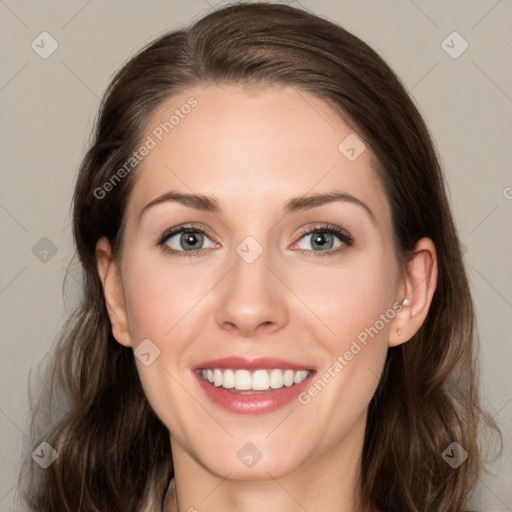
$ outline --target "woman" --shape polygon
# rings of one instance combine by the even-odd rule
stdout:
[[[473,306],[440,168],[426,125],[394,73],[365,43],[333,23],[287,5],[257,4],[233,5],[216,11],[183,30],[164,35],[137,54],[115,75],[102,104],[93,142],[81,166],[74,197],[74,237],[84,273],[84,299],[62,334],[53,383],[67,391],[68,408],[43,437],[59,454],[28,498],[34,510],[293,511],[461,511],[482,465],[476,435],[482,418],[475,381]]]

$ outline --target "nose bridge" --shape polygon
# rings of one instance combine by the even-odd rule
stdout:
[[[220,297],[216,309],[216,318],[218,325],[225,329],[238,330],[241,335],[248,337],[253,336],[263,329],[270,331],[276,330],[286,323],[288,314],[285,295],[282,286],[272,269],[272,257],[267,244],[258,242],[254,237],[248,236],[236,247],[232,259],[232,267],[222,286]]]

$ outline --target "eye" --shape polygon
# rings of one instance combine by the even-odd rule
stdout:
[[[291,248],[308,255],[314,254],[320,256],[324,256],[333,255],[347,249],[353,245],[353,238],[348,232],[336,226],[330,225],[323,225],[303,230],[299,235],[299,242],[296,242]],[[168,230],[162,235],[157,243],[164,251],[175,255],[189,257],[200,256],[205,250],[218,247],[217,243],[213,242],[202,228],[191,225],[187,226],[179,226]]]
[[[208,237],[204,230],[193,226],[180,226],[167,231],[162,235],[158,243],[165,251],[173,253],[185,253],[184,256],[194,256],[202,253],[204,249],[213,248],[217,245]]]
[[[315,227],[311,229],[305,230],[300,233],[300,241],[293,245],[300,250],[308,252],[322,253],[321,256],[328,255],[342,251],[353,245],[353,238],[348,232],[336,226],[326,225]]]

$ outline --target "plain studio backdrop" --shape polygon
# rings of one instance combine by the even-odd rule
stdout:
[[[161,33],[187,24],[224,3],[211,0],[154,0],[150,1],[50,0],[0,0],[2,64],[0,71],[1,147],[2,183],[0,201],[2,248],[0,291],[2,322],[0,369],[0,511],[22,510],[13,503],[22,454],[30,455],[27,439],[29,412],[27,385],[30,371],[48,353],[79,291],[79,274],[76,266],[67,266],[74,256],[69,209],[78,166],[86,147],[102,94],[116,69],[133,53]],[[495,474],[481,477],[470,504],[477,511],[512,511],[512,384],[510,365],[512,358],[512,76],[512,2],[508,0],[453,1],[397,0],[382,2],[367,0],[303,0],[289,4],[303,7],[342,25],[373,47],[401,78],[431,130],[447,179],[452,206],[460,236],[475,302],[481,343],[481,387],[484,404],[504,431],[504,456],[490,468]]]

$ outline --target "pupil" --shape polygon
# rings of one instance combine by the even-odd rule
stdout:
[[[333,236],[328,233],[318,233],[316,237],[313,238],[313,247],[318,246],[316,247],[323,248],[326,244],[329,245],[329,241],[327,240],[326,242],[326,237],[331,237]]]
[[[201,239],[201,235],[197,236],[199,234],[191,233],[187,233],[182,236],[181,243],[181,245],[183,249],[195,248],[194,245]],[[185,244],[191,244],[189,245],[193,247],[189,247]]]

